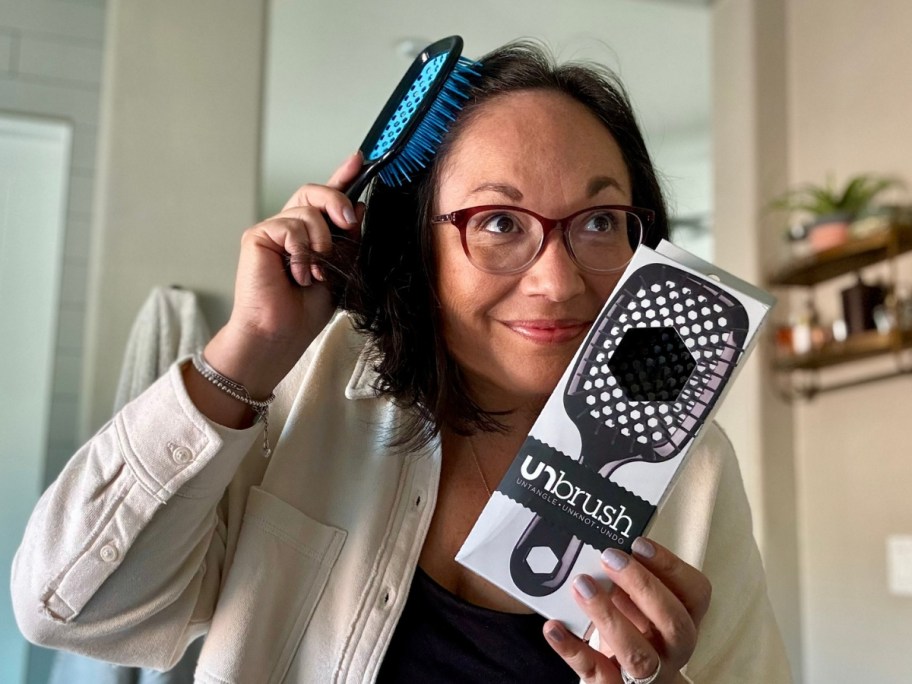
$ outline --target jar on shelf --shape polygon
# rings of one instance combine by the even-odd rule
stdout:
[[[844,317],[849,335],[858,334],[870,330],[874,330],[878,328],[873,314],[876,308],[885,304],[887,292],[887,288],[880,284],[869,285],[864,282],[859,274],[855,282],[852,286],[841,291],[842,304]]]

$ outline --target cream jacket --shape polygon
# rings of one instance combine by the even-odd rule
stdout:
[[[183,386],[179,364],[115,416],[76,455],[36,505],[13,565],[12,592],[17,621],[28,640],[50,647],[68,649],[113,662],[166,669],[178,660],[190,640],[208,631],[195,679],[206,684],[373,682],[401,612],[434,509],[440,470],[440,444],[412,453],[395,453],[382,445],[402,417],[399,410],[372,390],[374,374],[346,315],[338,315],[279,388],[270,421],[281,434],[271,459],[262,458],[261,428],[235,431],[212,424],[195,409]],[[738,466],[725,435],[712,425],[658,517],[650,535],[710,576],[715,591],[687,675],[700,684],[790,682],[783,646],[771,612]]]

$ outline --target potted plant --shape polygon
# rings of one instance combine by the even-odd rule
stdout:
[[[869,174],[862,174],[850,178],[842,188],[837,187],[830,177],[825,185],[805,184],[787,192],[771,203],[771,208],[802,212],[810,215],[812,219],[808,227],[808,239],[813,250],[820,251],[843,243],[849,238],[849,226],[856,217],[871,206],[874,199],[887,189],[901,185],[897,179]]]

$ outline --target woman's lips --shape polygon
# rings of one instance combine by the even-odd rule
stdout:
[[[530,341],[541,344],[561,344],[575,339],[584,334],[591,327],[592,321],[566,320],[515,320],[502,322],[506,327]]]

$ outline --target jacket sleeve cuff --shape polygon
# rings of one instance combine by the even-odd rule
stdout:
[[[209,421],[194,405],[187,393],[181,371],[184,360],[173,364],[165,376],[159,379],[141,399],[126,405],[114,420],[124,460],[142,487],[160,502],[165,503],[181,489],[181,494],[195,498],[211,495],[220,496],[263,428],[260,424],[244,430],[232,430]]]

